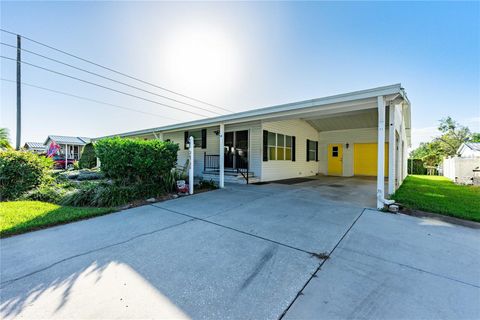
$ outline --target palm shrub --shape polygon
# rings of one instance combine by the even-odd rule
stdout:
[[[44,183],[46,183],[52,180],[51,171],[53,164],[53,160],[30,152],[10,150],[0,150],[0,200],[13,200],[19,197],[26,192]]]
[[[79,162],[78,161],[79,168],[84,169],[90,169],[95,167],[97,163],[97,159],[96,157],[94,145],[91,143],[87,143],[83,148]]]
[[[95,146],[95,151],[101,162],[101,171],[104,172],[106,177],[111,179],[120,185],[126,185],[142,183],[147,184],[161,184],[164,177],[170,174],[171,170],[175,167],[177,160],[178,145],[171,142],[156,140],[144,140],[114,137],[116,138],[106,138],[98,141]]]

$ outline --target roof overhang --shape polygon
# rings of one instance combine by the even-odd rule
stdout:
[[[215,117],[159,127],[122,133],[93,139],[97,140],[102,138],[118,136],[123,137],[138,136],[155,133],[185,130],[209,126],[215,126],[221,124],[233,124],[237,123],[261,120],[280,120],[295,117],[308,117],[314,115],[330,115],[348,112],[363,110],[377,107],[376,100],[377,96],[384,96],[387,101],[398,99],[409,102],[403,89],[400,84],[392,85],[337,95],[268,107]]]

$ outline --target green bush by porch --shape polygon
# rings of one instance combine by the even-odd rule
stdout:
[[[437,176],[409,175],[405,180],[398,190],[392,197],[396,201],[412,209],[442,214],[459,218],[480,222],[480,187],[460,185],[457,185],[445,177]]]
[[[106,177],[113,179],[116,183],[123,185],[139,183],[162,183],[162,178],[170,173],[176,164],[177,160],[177,152],[179,148],[177,144],[158,140],[145,140],[122,138],[108,138],[98,141],[95,146],[95,151],[101,162],[101,170],[105,173]]]

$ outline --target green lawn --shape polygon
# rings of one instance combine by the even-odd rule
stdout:
[[[464,219],[480,222],[480,187],[457,185],[445,177],[435,176],[409,175],[398,190],[392,197],[393,199],[409,208],[430,212],[438,213]]]
[[[114,211],[114,208],[97,208],[75,207],[67,207],[39,201],[15,201],[11,202],[0,202],[0,238],[12,235],[44,228],[51,226],[70,222],[90,217],[106,214]]]

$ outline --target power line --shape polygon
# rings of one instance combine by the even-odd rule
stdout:
[[[172,120],[177,121],[181,121],[181,120],[158,114],[154,113],[147,112],[119,105],[106,102],[77,95],[66,92],[56,90],[36,85],[24,82],[21,82],[22,85],[39,89],[67,96],[100,104],[102,104],[122,109],[131,111],[145,114],[155,116]],[[2,81],[15,83],[16,81],[3,78],[0,79]]]
[[[76,77],[63,73],[53,70],[46,68],[24,61],[19,61],[23,64],[27,65],[46,71],[66,77],[79,81],[105,89],[125,95],[146,101],[163,106],[169,108],[181,111],[203,117],[210,117],[205,115],[191,111],[179,108],[172,106],[156,101],[136,95],[125,92],[109,87]],[[15,59],[8,57],[4,56],[0,56],[0,58],[9,60],[16,61]]]
[[[121,75],[136,81],[149,85],[157,88],[192,100],[207,105],[229,112],[235,112],[231,110],[191,97],[152,83],[138,78],[119,71],[80,57],[62,50],[43,43],[21,35],[21,37],[25,39],[48,48],[80,60],[86,62],[104,69],[117,74]],[[0,31],[13,35],[17,35],[17,34],[7,30],[0,28]]]
[[[60,64],[65,65],[71,68],[79,70],[86,73],[94,75],[101,78],[106,79],[113,82],[121,84],[125,86],[133,88],[137,90],[142,91],[166,99],[179,103],[195,108],[199,109],[219,115],[221,115],[220,113],[194,105],[162,95],[156,93],[148,90],[146,90],[136,86],[104,76],[94,72],[81,68],[75,66],[61,61],[32,51],[27,49],[21,48],[20,50],[43,58]],[[15,48],[17,47],[3,42],[0,42],[0,44],[9,47]]]

